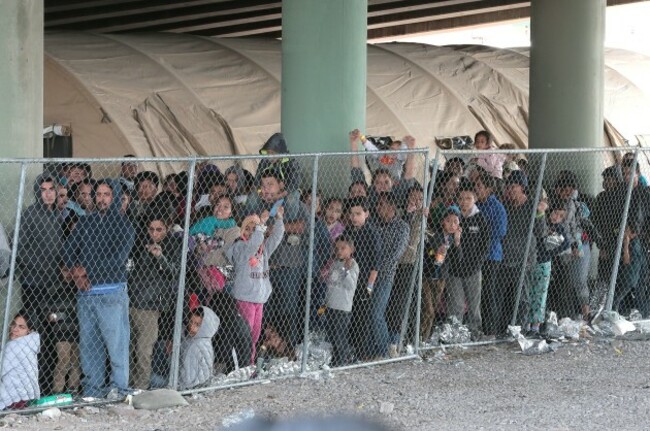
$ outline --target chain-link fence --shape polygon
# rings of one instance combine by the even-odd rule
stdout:
[[[650,192],[642,174],[633,175],[645,159],[642,150],[534,151],[439,151],[430,164],[428,150],[374,151],[382,147],[378,141],[371,152],[169,159],[137,159],[4,161],[8,178],[0,196],[7,239],[0,242],[4,300],[2,371],[7,380],[0,398],[2,408],[49,396],[69,401],[78,396],[113,399],[140,389],[170,387],[189,392],[248,384],[335,367],[348,367],[405,359],[442,344],[484,343],[506,338],[508,325],[519,324],[530,337],[543,336],[550,314],[588,322],[600,311],[613,309],[625,315],[635,308],[646,318],[650,311],[646,293],[648,237],[645,220],[650,213]],[[404,146],[414,148],[414,142],[407,137]]]

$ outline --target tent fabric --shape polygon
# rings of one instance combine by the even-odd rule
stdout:
[[[281,42],[273,39],[210,38],[185,34],[160,33],[111,35],[79,32],[53,32],[45,34],[45,97],[44,124],[58,123],[72,125],[75,157],[119,156],[129,153],[142,157],[169,156],[255,154],[269,136],[280,129],[281,61]],[[471,45],[437,46],[409,43],[382,43],[368,46],[367,113],[366,133],[370,135],[416,136],[419,142],[434,148],[436,138],[473,134],[480,129],[489,129],[498,144],[513,143],[522,148],[527,147],[529,48],[504,49]],[[624,145],[625,139],[636,145],[638,135],[650,135],[650,86],[645,79],[650,72],[650,57],[618,49],[606,49],[604,145]]]

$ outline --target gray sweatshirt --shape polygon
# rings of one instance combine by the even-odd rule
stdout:
[[[40,391],[38,381],[38,367],[37,356],[40,349],[40,335],[34,331],[24,336],[6,343],[1,372],[0,383],[0,411],[14,403],[21,401],[28,401],[40,398]]]
[[[202,306],[204,315],[202,323],[197,333],[194,337],[187,337],[183,342],[181,346],[181,351],[179,381],[179,386],[180,390],[184,390],[196,387],[207,383],[212,375],[214,364],[214,351],[212,342],[212,338],[216,333],[220,324],[220,320],[216,314],[208,307]]]
[[[285,230],[282,218],[276,217],[270,236],[264,241],[264,235],[266,228],[258,225],[248,240],[238,239],[226,252],[226,256],[234,266],[235,277],[231,294],[236,300],[255,303],[266,303],[271,293],[272,288],[269,278],[269,259],[282,240]],[[257,253],[263,242],[264,246],[261,253]]]
[[[353,300],[359,274],[359,266],[353,258],[350,269],[346,270],[343,262],[337,259],[331,265],[327,282],[326,303],[328,307],[337,310],[349,312],[352,310]]]

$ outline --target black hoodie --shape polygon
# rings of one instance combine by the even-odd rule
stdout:
[[[299,189],[302,179],[300,166],[295,159],[281,156],[288,153],[286,141],[281,133],[275,133],[269,138],[260,150],[261,155],[270,150],[279,155],[278,159],[265,159],[261,160],[258,166],[255,179],[256,186],[260,186],[261,182],[262,174],[267,171],[274,170],[280,175],[284,182],[285,190],[289,193]]]

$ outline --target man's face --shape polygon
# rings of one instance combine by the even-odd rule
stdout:
[[[93,208],[92,186],[89,184],[83,184],[79,186],[77,193],[77,200],[83,209],[91,211]]]
[[[513,202],[517,201],[520,197],[524,195],[523,187],[518,184],[510,184],[505,187],[504,193],[504,198],[506,201]]]
[[[349,219],[351,225],[357,228],[362,227],[365,223],[369,215],[369,213],[362,208],[364,207],[359,206],[355,206],[349,209]]]
[[[392,190],[393,184],[391,177],[385,173],[381,173],[377,175],[376,174],[373,184],[375,191],[379,193],[382,192],[387,192]]]
[[[491,189],[487,188],[481,181],[478,181],[474,183],[474,190],[476,194],[478,202],[485,202],[490,195],[491,193]]]
[[[556,193],[559,199],[565,201],[570,200],[573,195],[575,191],[575,189],[570,186],[564,186],[564,187],[557,188]]]
[[[86,171],[80,167],[75,166],[70,169],[68,173],[68,180],[72,183],[77,184],[83,181],[86,177]]]
[[[137,191],[139,202],[148,202],[152,201],[155,197],[157,193],[157,188],[154,182],[146,179],[139,182]]]
[[[129,180],[133,180],[136,176],[138,172],[138,163],[129,162],[122,164],[121,171],[121,176]]]
[[[68,197],[68,191],[66,187],[59,187],[57,191],[57,209],[59,210],[63,210],[66,206],[68,202],[69,198]]]
[[[390,221],[395,217],[396,211],[394,204],[389,202],[387,198],[382,197],[377,203],[376,211],[377,209],[377,214],[382,220],[386,221]]]
[[[603,178],[602,186],[604,190],[610,190],[616,188],[618,184],[618,182],[615,177],[607,176]]]
[[[275,202],[279,196],[282,190],[281,183],[274,177],[264,177],[261,181],[261,192],[262,198],[265,202],[270,203]]]
[[[629,166],[623,168],[623,174],[625,182],[625,184],[629,184],[631,177],[633,182],[633,187],[636,187],[638,184],[638,174],[634,173],[634,176],[632,173],[632,168]]]
[[[102,184],[97,187],[95,194],[96,208],[101,212],[105,212],[109,209],[113,199],[113,191],[107,184]]]
[[[231,193],[235,193],[237,191],[238,181],[238,177],[236,173],[232,172],[230,172],[227,176],[226,178],[227,186]]]
[[[54,204],[56,199],[56,191],[53,182],[49,181],[50,182],[43,182],[40,186],[40,193],[42,201],[45,205],[50,206]]]
[[[167,228],[165,224],[160,220],[154,220],[149,223],[148,229],[148,233],[151,241],[157,244],[161,242],[166,236],[167,232]]]

